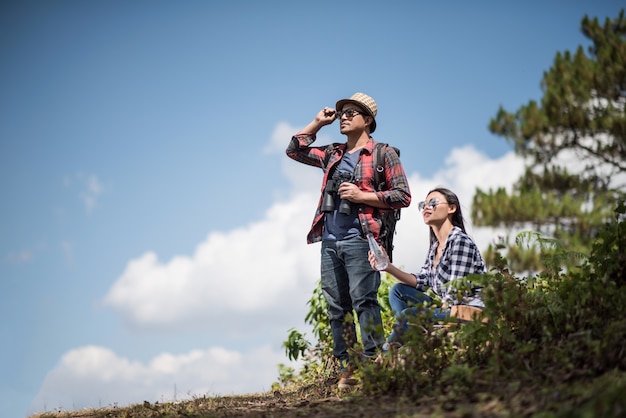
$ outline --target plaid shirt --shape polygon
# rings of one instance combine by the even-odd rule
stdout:
[[[420,272],[414,275],[417,279],[417,287],[430,286],[437,296],[441,297],[443,302],[453,305],[458,303],[476,306],[485,306],[479,296],[479,289],[475,289],[474,293],[468,295],[460,302],[453,297],[454,289],[447,287],[450,281],[472,274],[485,273],[485,265],[479,250],[471,238],[458,227],[454,226],[446,239],[444,250],[437,266],[433,268],[438,242],[434,241],[430,248],[426,261]]]
[[[359,160],[354,170],[355,184],[363,191],[376,193],[380,201],[385,203],[389,209],[396,209],[409,206],[411,198],[408,182],[402,165],[397,154],[393,148],[388,147],[384,157],[385,169],[385,184],[389,186],[382,191],[374,191],[374,160],[373,153],[375,142],[372,137],[360,151]],[[329,145],[314,147],[310,146],[316,139],[316,135],[304,134],[294,135],[285,153],[294,160],[309,165],[321,168],[324,172],[320,197],[311,228],[307,236],[307,243],[321,242],[324,223],[324,214],[321,210],[325,186],[332,169],[341,161],[347,145],[336,143]],[[362,230],[372,232],[375,238],[378,239],[381,226],[381,222],[377,215],[383,210],[365,205],[360,205],[358,215]]]

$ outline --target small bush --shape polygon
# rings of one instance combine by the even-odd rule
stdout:
[[[625,210],[623,203],[617,208],[615,220],[606,224],[595,241],[588,256],[568,253],[557,245],[550,245],[549,255],[554,261],[546,270],[529,277],[518,277],[507,269],[506,259],[500,257],[490,272],[477,279],[482,280],[486,323],[476,321],[442,328],[425,314],[410,319],[404,346],[391,352],[381,365],[361,364],[362,390],[363,395],[395,395],[419,399],[426,396],[444,396],[448,399],[471,400],[481,393],[489,393],[509,403],[512,408],[523,409],[531,399],[536,407],[549,411],[554,403],[567,402],[574,404],[589,402],[589,389],[562,390],[562,395],[554,396],[555,389],[586,382],[617,371],[623,389],[626,366],[626,317],[623,310],[626,305],[626,222],[622,221]],[[313,322],[319,338],[316,348],[304,356],[309,365],[299,378],[309,381],[322,370],[309,364],[331,364],[332,339],[323,326]],[[394,322],[386,300],[393,279],[384,278],[380,296],[387,336]],[[322,320],[323,302],[309,303],[317,312],[307,315],[307,320]],[[624,401],[620,403],[608,392],[607,398],[625,408]],[[559,260],[567,260],[567,270],[562,269]],[[600,408],[599,403],[593,403],[588,411]],[[511,395],[512,391],[521,393],[516,397]],[[528,241],[518,238],[518,243]]]

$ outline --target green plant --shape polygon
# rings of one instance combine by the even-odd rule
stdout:
[[[458,283],[460,288],[469,282],[483,286],[482,294],[485,302],[483,313],[488,322],[472,321],[465,323],[434,323],[426,312],[409,318],[409,330],[403,335],[405,342],[401,348],[392,350],[382,364],[358,363],[363,396],[382,395],[416,399],[439,399],[442,406],[488,398],[517,415],[528,415],[528,410],[544,411],[539,416],[555,416],[564,404],[581,416],[593,416],[594,411],[607,411],[598,397],[613,405],[615,411],[626,409],[625,403],[609,385],[613,381],[621,390],[624,386],[626,363],[626,317],[622,314],[626,302],[626,206],[622,200],[614,209],[614,216],[600,228],[588,252],[570,251],[559,242],[532,232],[523,232],[515,240],[518,246],[532,247],[544,261],[544,270],[530,275],[518,275],[510,270],[501,245],[488,274],[471,276]],[[329,338],[303,352],[304,367],[299,377],[304,381],[320,385],[327,384],[333,368],[330,336],[322,332],[327,324],[313,324],[318,336]],[[393,279],[385,276],[381,288],[380,302],[383,310],[385,334],[389,333],[395,320],[389,309],[387,298]],[[310,302],[311,310],[323,309],[323,298]],[[307,315],[308,320],[325,318],[321,310]],[[595,381],[606,389],[602,391],[591,383]],[[569,260],[567,269],[562,268],[563,260]],[[291,341],[297,347],[298,337]],[[321,293],[314,293],[315,298],[321,297]]]
[[[518,277],[509,271],[507,260],[502,256],[489,273],[480,278],[485,284],[483,291],[487,323],[476,321],[451,328],[436,329],[427,316],[419,316],[412,319],[404,348],[396,353],[395,367],[388,369],[366,369],[364,391],[369,394],[391,393],[417,397],[434,391],[466,397],[486,388],[503,396],[502,390],[488,382],[507,382],[501,388],[537,387],[552,388],[602,375],[616,369],[626,370],[626,319],[622,313],[626,302],[626,224],[624,220],[625,206],[621,202],[615,210],[615,218],[601,228],[588,256],[566,250],[559,243],[536,234],[523,233],[516,241],[520,245],[537,245],[539,254],[555,260],[575,260],[567,271],[561,269],[561,262],[546,262],[544,271],[530,277]],[[532,396],[541,396],[540,390]]]
[[[303,366],[300,372],[300,379],[305,382],[313,382],[326,377],[335,373],[337,367],[332,352],[333,343],[328,314],[328,306],[322,292],[320,280],[318,282],[308,303],[309,309],[305,317],[305,323],[312,326],[315,339],[315,343],[308,341],[303,334],[294,328],[290,329],[287,340],[283,342],[286,355],[290,360],[302,360]],[[388,301],[389,290],[396,280],[383,273],[378,296],[383,322],[383,334],[388,335],[395,320]],[[360,336],[360,328],[356,319],[357,341],[353,353],[358,353]],[[346,320],[353,320],[352,315]]]

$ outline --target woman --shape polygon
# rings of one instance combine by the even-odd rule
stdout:
[[[467,305],[480,308],[484,306],[479,294],[480,288],[474,287],[459,300],[455,290],[451,285],[451,281],[472,274],[484,273],[485,267],[482,257],[476,245],[466,232],[458,196],[446,188],[435,188],[428,193],[425,201],[419,203],[419,208],[422,213],[424,221],[430,228],[430,248],[425,263],[418,274],[406,273],[390,263],[384,271],[395,277],[400,283],[396,283],[389,291],[389,302],[398,322],[387,342],[401,342],[398,333],[406,330],[406,317],[417,314],[418,306],[433,305],[434,300],[425,293],[429,287],[435,295],[441,299],[442,307],[429,307],[434,320],[442,320],[450,317],[450,307],[457,305]],[[369,252],[369,260],[373,269],[375,265],[373,254]],[[387,343],[383,349],[388,348]]]

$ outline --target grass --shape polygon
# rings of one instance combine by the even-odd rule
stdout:
[[[145,402],[137,405],[68,411],[49,412],[35,415],[30,418],[98,418],[205,417],[347,417],[443,417],[450,418],[529,417],[614,418],[626,416],[626,371],[615,370],[594,378],[574,381],[558,386],[533,386],[523,387],[513,380],[506,382],[488,382],[477,380],[475,384],[476,391],[470,394],[458,394],[442,391],[413,399],[395,395],[366,395],[358,388],[351,392],[339,392],[333,379],[306,385],[292,385],[277,391],[236,396],[200,397],[185,401],[158,403]]]

